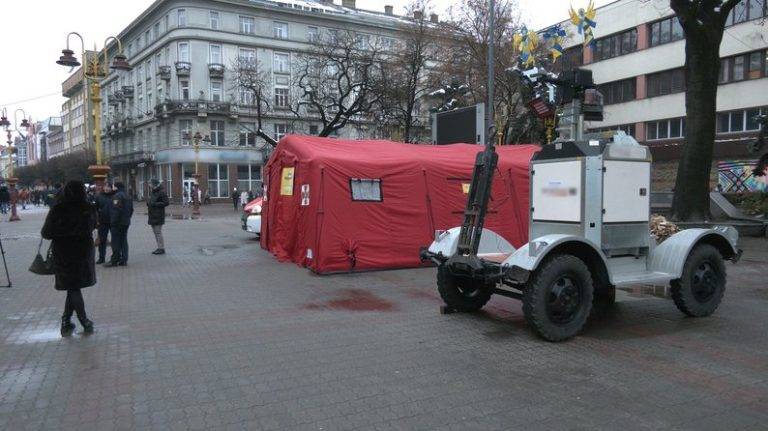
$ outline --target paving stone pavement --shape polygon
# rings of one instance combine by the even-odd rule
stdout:
[[[130,259],[127,268],[98,268],[98,284],[84,291],[86,306],[98,329],[94,335],[61,339],[57,331],[65,294],[54,291],[52,277],[35,276],[26,270],[33,257],[44,212],[30,211],[17,223],[0,222],[0,233],[6,252],[14,288],[0,290],[0,430],[212,429],[261,430],[372,430],[619,429],[763,430],[768,428],[768,245],[765,239],[744,239],[744,259],[736,266],[729,265],[729,287],[720,310],[711,318],[687,319],[670,302],[639,289],[619,293],[619,302],[606,317],[592,322],[584,334],[569,342],[556,344],[539,341],[524,324],[519,302],[496,296],[481,313],[440,315],[434,268],[318,276],[292,264],[278,263],[239,227],[239,216],[226,205],[206,206],[203,220],[169,220],[165,230],[168,255],[153,257],[154,241],[140,205],[129,233]]]

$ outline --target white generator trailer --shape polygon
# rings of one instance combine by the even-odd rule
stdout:
[[[463,226],[436,233],[436,239],[420,256],[437,264],[437,288],[448,310],[469,312],[481,309],[494,293],[522,300],[525,319],[538,335],[549,341],[566,340],[580,333],[594,305],[613,304],[616,286],[643,285],[671,286],[671,295],[677,307],[686,315],[700,317],[712,314],[721,302],[726,286],[725,260],[737,261],[741,253],[736,246],[738,235],[734,227],[717,227],[713,229],[686,229],[658,244],[649,231],[651,156],[649,150],[621,131],[609,137],[581,133],[582,116],[568,126],[575,140],[562,140],[543,146],[530,163],[530,209],[529,242],[517,249],[497,234],[482,227],[487,198],[483,201],[483,192],[490,189],[490,173],[495,168],[493,146],[489,145],[478,156]],[[579,99],[569,106],[578,108]]]

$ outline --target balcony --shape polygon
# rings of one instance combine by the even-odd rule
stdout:
[[[115,106],[119,105],[121,103],[125,100],[122,90],[120,90],[113,92],[109,97],[109,104]]]
[[[115,165],[135,164],[142,163],[150,162],[154,161],[154,153],[139,150],[126,153],[120,154],[115,155],[110,158],[110,164]]]
[[[227,102],[222,102],[202,100],[166,100],[156,105],[154,114],[155,118],[162,120],[167,119],[175,115],[192,114],[202,118],[212,115],[222,115],[234,120],[238,118],[238,111],[237,106]]]
[[[209,63],[208,65],[210,77],[213,78],[223,78],[225,69],[225,67],[223,64],[215,63]]]
[[[134,135],[134,128],[133,130],[134,122],[131,116],[127,117],[119,116],[108,122],[105,133],[114,139],[123,136],[130,135]]]
[[[167,81],[171,79],[171,67],[166,65],[162,65],[164,66],[158,66],[157,76],[161,79]]]
[[[131,84],[127,86],[122,86],[122,92],[125,99],[132,99],[134,96],[134,88]]]
[[[188,77],[190,75],[191,67],[191,63],[186,61],[176,61],[175,65],[177,76],[184,76]]]

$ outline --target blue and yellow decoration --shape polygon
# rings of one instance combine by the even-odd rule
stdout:
[[[535,65],[535,51],[538,45],[538,34],[534,31],[529,31],[524,25],[519,32],[513,35],[513,44],[516,50],[520,52],[520,60],[523,66],[527,67],[531,67]]]
[[[584,38],[584,47],[594,45],[594,39],[593,30],[597,24],[595,20],[596,12],[593,1],[590,0],[586,11],[582,8],[580,8],[577,13],[572,6],[569,11],[570,16],[570,20],[577,28],[579,34],[583,34]]]
[[[548,48],[553,60],[553,63],[556,62],[559,57],[563,55],[563,51],[562,43],[566,37],[566,33],[564,29],[558,24],[545,30],[543,34],[543,39],[548,42],[551,42],[551,46]]]

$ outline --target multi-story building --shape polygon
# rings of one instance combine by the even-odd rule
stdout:
[[[48,160],[48,155],[53,154],[60,155],[64,150],[63,132],[61,122],[61,117],[50,117],[45,120],[36,123],[35,129],[36,131],[36,146],[38,153],[39,161],[44,161]],[[53,140],[52,136],[56,137],[57,135],[62,138]]]
[[[654,190],[671,190],[674,186],[677,162],[681,153],[686,113],[685,102],[684,54],[685,44],[682,29],[667,0],[618,0],[597,9],[596,41],[593,48],[581,48],[582,38],[568,21],[561,23],[570,35],[565,45],[564,66],[589,68],[604,97],[605,109],[604,122],[590,124],[591,129],[621,129],[631,134],[639,141],[650,146],[654,159]],[[755,158],[748,153],[747,143],[757,135],[760,126],[754,118],[760,112],[768,114],[768,30],[765,24],[768,9],[764,0],[742,0],[729,17],[720,48],[721,68],[717,104],[717,133],[714,152],[716,160],[712,171],[714,184],[717,180],[719,166],[720,188],[739,187],[747,173],[745,159]]]
[[[29,136],[26,136],[23,138],[17,135],[14,139],[14,145],[16,148],[15,166],[20,167],[27,166],[28,162],[28,149],[27,145],[29,140]]]
[[[316,134],[322,122],[310,113],[298,121],[288,108],[292,69],[297,54],[311,49],[323,33],[335,29],[351,30],[359,34],[393,41],[402,18],[394,15],[389,5],[380,13],[357,9],[354,0],[344,0],[342,5],[335,5],[332,0],[158,0],[119,34],[133,71],[112,72],[102,83],[104,145],[113,174],[127,183],[139,198],[147,193],[149,178],[156,178],[165,182],[170,197],[177,201],[192,181],[198,159],[202,185],[213,200],[227,198],[235,186],[240,190],[260,190],[265,153],[262,140],[255,135],[255,111],[248,96],[234,87],[232,68],[239,58],[254,60],[269,77],[271,108],[263,117],[263,130],[277,140],[290,131]],[[201,143],[199,153],[195,153],[190,137],[197,132],[211,141]],[[355,136],[356,130],[350,126],[342,131],[343,136]],[[110,56],[116,52],[116,44],[108,46]]]
[[[40,125],[40,122],[30,122],[30,127],[26,130],[24,142],[22,143],[25,147],[25,165],[33,165],[39,162],[39,158],[40,152],[38,140],[38,129]],[[18,166],[22,166],[21,161]]]
[[[87,114],[90,106],[89,97],[89,91],[84,79],[83,72],[83,67],[80,67],[62,83],[62,95],[68,99],[62,104],[61,113],[61,124],[63,128],[64,142],[64,150],[53,153],[49,153],[49,157],[55,157],[60,155],[78,151],[84,151],[92,146],[91,140],[88,139],[88,118]],[[89,58],[98,53],[91,51],[87,51],[85,55]]]

